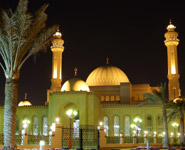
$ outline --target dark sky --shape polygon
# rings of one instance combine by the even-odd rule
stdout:
[[[173,23],[177,28],[176,30],[179,34],[180,43],[178,47],[180,82],[182,93],[185,97],[185,72],[184,68],[185,62],[185,0],[171,1],[155,1],[149,0],[145,1],[139,0],[141,1],[110,0],[30,0],[29,5],[29,11],[34,12],[43,4],[48,1],[50,5],[47,10],[48,18],[47,25],[59,24],[63,37],[65,49],[63,55],[63,82],[73,77],[75,67],[79,67],[78,76],[85,81],[90,72],[99,66],[105,64],[105,60],[107,56],[110,58],[110,64],[114,65],[120,68],[125,72],[132,84],[144,83],[148,83],[154,86],[158,85],[162,82],[167,82],[167,51],[164,45],[164,33],[171,17]],[[25,63],[21,71],[18,102],[24,99],[24,93],[28,92],[28,99],[35,105],[42,105],[46,100],[46,90],[50,88],[52,54],[49,47],[47,52],[40,52],[36,58],[36,63],[32,57]],[[5,79],[2,70],[0,70],[0,105],[3,105],[4,101],[4,85]],[[0,0],[0,7],[5,8],[15,8],[17,4],[18,0]]]

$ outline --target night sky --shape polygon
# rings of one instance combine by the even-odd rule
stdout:
[[[49,2],[50,6],[47,10],[48,18],[47,25],[59,24],[63,37],[65,49],[63,55],[63,82],[73,77],[74,73],[74,68],[78,66],[78,77],[85,80],[94,69],[104,64],[105,64],[107,55],[110,59],[110,64],[118,67],[124,71],[132,84],[147,83],[156,86],[163,82],[167,82],[167,50],[164,44],[164,35],[170,18],[172,19],[172,23],[177,27],[176,30],[179,34],[180,43],[178,47],[178,56],[180,79],[180,84],[182,91],[182,95],[185,96],[185,19],[185,0],[171,1],[152,1],[154,0],[141,1],[109,0],[30,0],[29,5],[29,11],[34,12],[44,3]],[[24,65],[21,71],[18,101],[24,100],[24,93],[28,92],[28,100],[34,105],[43,105],[46,100],[46,90],[50,88],[51,70],[52,55],[49,46],[47,52],[40,52],[36,57],[36,62],[34,57],[30,58]],[[2,69],[0,69],[0,105],[3,105],[4,101],[4,85],[5,79]],[[0,8],[15,8],[17,4],[18,0],[0,0]]]

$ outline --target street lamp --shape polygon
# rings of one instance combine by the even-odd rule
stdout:
[[[174,122],[173,121],[172,125],[174,128],[174,142],[176,142],[176,137],[177,139],[176,132],[176,128],[180,125],[178,123]]]
[[[66,111],[66,115],[69,117],[70,121],[70,138],[71,136],[71,120],[77,116],[77,111],[72,109],[70,109]]]
[[[58,117],[55,119],[57,125],[58,124],[59,124],[60,119]]]
[[[70,109],[66,111],[66,115],[69,117],[70,121],[70,137],[68,139],[68,147],[71,148],[72,147],[72,143],[71,132],[71,120],[77,116],[77,111],[72,109]]]
[[[27,129],[29,124],[30,124],[30,121],[26,119],[22,121],[23,125],[23,128],[26,129]]]
[[[139,124],[143,121],[138,117],[137,116],[134,120],[135,126],[137,137],[137,142],[135,143],[138,143],[138,136],[140,130],[141,132],[141,125]]]

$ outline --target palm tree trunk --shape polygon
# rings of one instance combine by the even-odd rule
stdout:
[[[184,144],[184,114],[182,109],[180,109],[180,144]]]
[[[5,96],[4,113],[4,148],[2,149],[11,150],[16,149],[16,139],[15,135],[16,127],[16,109],[17,105],[18,87],[18,79],[6,78],[5,89]]]
[[[165,135],[164,136],[164,140],[163,147],[168,147],[169,140],[168,139],[168,129],[167,120],[167,116],[165,104],[162,104],[163,117],[164,129]]]

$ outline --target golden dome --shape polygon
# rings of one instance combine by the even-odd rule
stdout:
[[[22,101],[17,105],[20,106],[31,106],[32,104],[28,101]]]
[[[124,83],[129,82],[129,80],[125,73],[120,69],[117,67],[113,66],[106,64],[108,65],[101,66],[97,68],[93,71],[91,72],[86,81],[86,82],[88,86],[101,86],[116,85],[120,85],[120,83]]]
[[[69,80],[64,83],[61,89],[61,91],[88,91],[89,93],[90,90],[86,83],[82,80],[78,78],[73,78]]]

